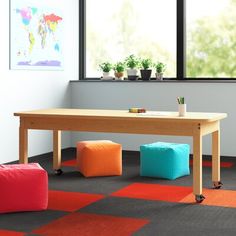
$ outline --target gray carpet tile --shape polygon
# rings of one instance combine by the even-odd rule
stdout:
[[[10,230],[17,231],[26,232],[30,233],[33,230],[52,221],[64,216],[68,214],[68,213],[60,211],[56,211],[48,210],[47,211],[31,212],[20,212],[16,213],[0,214],[0,229]]]

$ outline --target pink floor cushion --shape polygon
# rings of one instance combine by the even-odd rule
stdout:
[[[39,164],[35,163],[31,163],[29,164],[12,164],[0,165],[0,213],[16,212],[23,211],[38,211],[47,209],[48,201],[48,177],[47,173]]]

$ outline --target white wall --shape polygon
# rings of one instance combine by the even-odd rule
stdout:
[[[64,57],[65,65],[63,71],[49,71],[9,70],[9,0],[0,1],[0,9],[2,9],[0,16],[1,27],[0,48],[0,135],[0,163],[10,162],[18,159],[18,138],[19,118],[13,116],[13,112],[35,109],[58,107],[71,107],[70,85],[69,80],[78,79],[78,0],[72,0],[68,1],[64,0],[57,2],[57,5],[62,8],[64,19],[65,28],[64,41]],[[29,156],[36,155],[52,151],[52,141],[51,132],[47,131],[29,131]],[[63,136],[63,148],[71,146],[70,134],[65,133]]]
[[[177,107],[176,96],[185,96],[188,111],[211,112],[224,112],[228,113],[228,117],[221,122],[221,155],[236,156],[236,109],[235,105],[236,97],[236,83],[202,83],[190,82],[186,83],[176,82],[162,82],[158,83],[150,82],[71,82],[72,90],[72,104],[73,108],[116,109],[127,109],[133,107],[143,107],[149,110],[173,111],[177,111]],[[145,135],[115,134],[93,133],[73,133],[72,140],[73,146],[79,140],[106,138],[116,141],[122,144],[124,150],[138,150],[140,144],[152,142],[161,140],[175,142],[185,142],[192,144],[191,138],[187,137],[169,137]],[[211,138],[209,135],[204,137],[203,150],[203,154],[211,154]]]

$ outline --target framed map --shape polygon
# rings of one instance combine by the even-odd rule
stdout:
[[[55,0],[10,0],[10,69],[48,70],[63,70],[63,44],[62,46],[63,38],[63,18],[60,9],[57,9],[57,5]]]

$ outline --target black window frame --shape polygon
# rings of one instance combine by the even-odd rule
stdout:
[[[204,80],[211,81],[229,80],[230,81],[236,80],[236,78],[212,78],[200,77],[196,78],[186,77],[186,0],[176,0],[177,11],[176,18],[177,35],[176,36],[176,78],[164,78],[164,80],[168,80],[187,81],[191,80],[198,81]],[[86,77],[86,0],[79,0],[79,80],[100,80],[100,78],[90,78]]]

